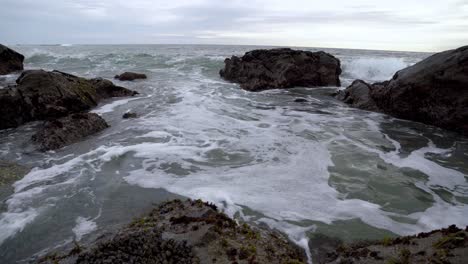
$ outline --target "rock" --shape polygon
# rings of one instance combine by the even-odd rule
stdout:
[[[392,238],[386,238],[380,241],[371,241],[349,244],[343,244],[330,249],[322,248],[321,255],[327,257],[318,263],[328,264],[349,263],[365,263],[369,264],[392,263],[441,263],[464,264],[468,256],[468,232],[455,226],[451,226],[445,229],[437,230],[426,233],[421,233],[413,236],[409,236]]]
[[[161,205],[145,216],[136,219],[127,227],[121,230],[116,234],[103,237],[90,246],[86,246],[87,250],[81,252],[76,250],[63,254],[50,254],[42,258],[42,263],[57,263],[183,263],[214,263],[225,264],[238,263],[242,264],[253,263],[293,263],[297,264],[306,263],[306,257],[303,250],[292,244],[281,234],[275,231],[251,227],[246,224],[240,224],[217,210],[216,206],[199,200],[195,201],[189,200],[185,201],[175,200]],[[73,257],[73,252],[80,252],[75,257],[76,261],[70,261]]]
[[[121,81],[132,81],[138,79],[147,79],[147,76],[144,74],[135,73],[131,72],[126,72],[120,75],[117,75],[113,78],[118,79]]]
[[[109,126],[103,118],[94,113],[77,113],[58,119],[46,122],[43,128],[34,135],[33,134],[32,140],[36,143],[40,144],[40,148],[42,151],[55,150],[79,141],[79,140],[103,130]]]
[[[397,72],[391,80],[385,82],[370,85],[361,81],[355,82],[336,97],[341,100],[363,109],[382,112],[398,118],[411,120],[463,133],[468,135],[468,45],[457,49],[438,53],[412,66]]]
[[[30,121],[52,119],[62,117],[74,113],[87,111],[96,106],[100,100],[112,97],[132,96],[138,93],[122,87],[116,86],[110,81],[98,78],[89,80],[58,71],[47,72],[43,70],[31,70],[29,71],[24,71],[16,81],[17,85],[0,90],[0,129],[13,128]]]
[[[299,103],[304,103],[308,102],[308,100],[303,98],[298,98],[294,100],[294,102]]]
[[[14,72],[23,70],[23,66],[24,56],[9,48],[5,46],[0,44],[0,75],[5,75]]]
[[[355,107],[367,110],[374,111],[379,111],[379,109],[374,101],[371,97],[370,93],[372,88],[372,86],[361,80],[355,80],[346,90],[342,90],[337,93],[336,98],[342,101]]]
[[[138,116],[136,113],[129,112],[125,113],[122,117],[124,119],[137,118]]]
[[[340,61],[333,56],[322,51],[316,52],[294,50],[287,48],[282,49],[262,50],[256,50],[248,52],[241,58],[235,56],[225,60],[225,68],[219,72],[224,79],[240,84],[241,88],[251,91],[258,91],[267,89],[290,88],[298,86],[305,87],[332,86],[340,86],[339,76],[341,73]]]
[[[30,170],[30,169],[15,163],[12,163],[0,160],[0,187],[10,184],[24,177]]]

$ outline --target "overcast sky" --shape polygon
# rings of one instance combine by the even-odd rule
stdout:
[[[55,44],[59,43],[82,44],[224,44],[281,45],[290,46],[377,49],[427,51],[438,51],[468,45],[468,0],[319,0],[129,0],[0,0],[0,43],[13,44]]]

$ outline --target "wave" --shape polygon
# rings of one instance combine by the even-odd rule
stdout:
[[[351,79],[361,79],[367,81],[384,81],[390,79],[396,72],[409,66],[413,63],[408,62],[401,58],[384,58],[368,57],[366,58],[362,58],[354,59],[350,61],[343,61],[343,77]]]

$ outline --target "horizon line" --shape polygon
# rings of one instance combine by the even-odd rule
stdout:
[[[115,46],[148,45],[168,45],[191,46],[242,46],[249,47],[247,46],[258,47],[270,47],[275,48],[279,47],[292,48],[297,48],[320,49],[331,49],[348,50],[371,51],[401,52],[418,53],[433,53],[445,51],[446,50],[434,51],[423,51],[405,50],[379,49],[357,48],[349,48],[327,47],[299,46],[287,45],[270,45],[248,44],[209,44],[195,43],[191,44],[187,43],[112,43],[114,44],[108,43],[47,43],[37,44],[39,43],[31,44],[16,43],[9,45],[18,46],[61,46],[65,45],[86,46]]]

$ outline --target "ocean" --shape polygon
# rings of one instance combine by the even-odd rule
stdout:
[[[41,122],[30,123],[19,128],[0,131],[0,160],[10,160],[32,167],[32,171],[10,188],[0,188],[0,263],[27,263],[36,255],[76,240],[80,242],[92,241],[99,233],[116,229],[149,210],[153,205],[169,199],[189,197],[214,202],[229,215],[260,225],[264,224],[282,231],[293,241],[306,249],[315,247],[309,239],[319,233],[349,241],[360,239],[381,239],[388,236],[412,234],[454,224],[468,226],[468,138],[449,131],[376,113],[351,108],[329,95],[338,89],[342,89],[356,79],[374,82],[390,79],[395,72],[428,57],[428,53],[335,49],[300,48],[313,51],[323,50],[340,58],[343,70],[341,77],[342,87],[304,88],[265,91],[257,93],[248,92],[218,77],[224,59],[254,49],[271,47],[187,45],[85,45],[21,46],[11,47],[26,56],[25,69],[54,69],[84,77],[102,77],[141,93],[136,97],[107,100],[92,111],[104,117],[111,127],[78,143],[53,152],[40,153],[29,139]],[[113,81],[114,75],[130,71],[148,74],[149,79],[132,82]],[[9,75],[0,79],[0,89],[14,82],[18,75]],[[140,118],[124,120],[121,116],[128,111],[136,112]],[[306,103],[294,102],[299,98],[308,99]]]

